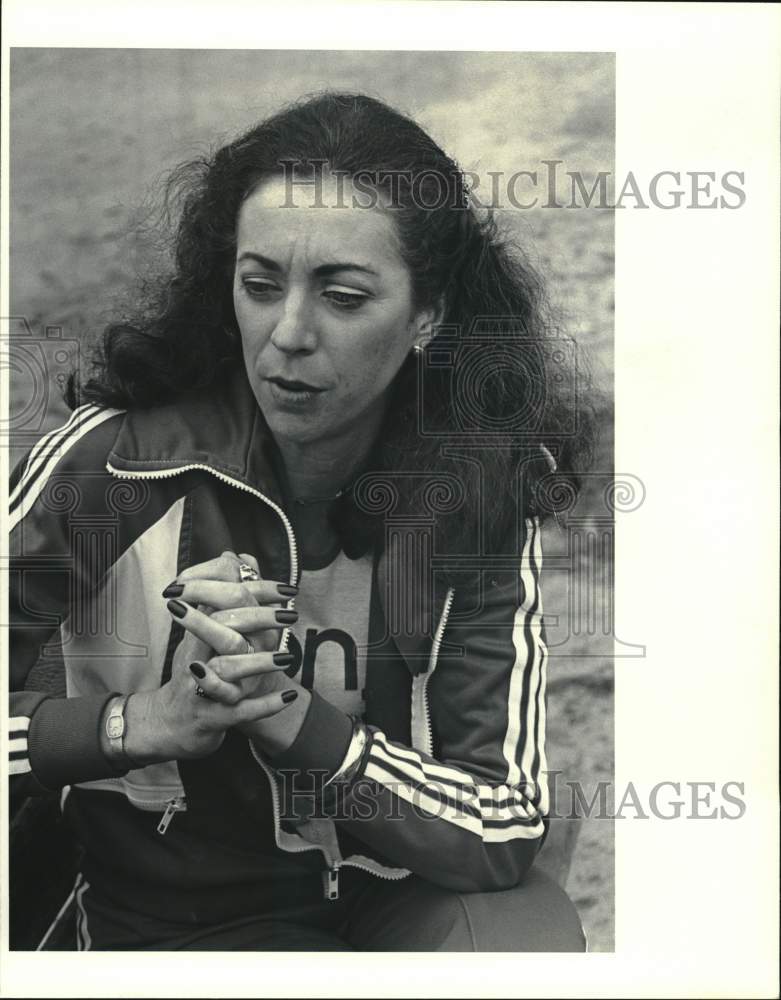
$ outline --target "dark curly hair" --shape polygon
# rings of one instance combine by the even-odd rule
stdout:
[[[552,507],[543,501],[553,466],[571,494],[579,489],[579,475],[593,457],[596,420],[580,357],[577,367],[550,318],[542,281],[519,248],[501,236],[494,218],[473,208],[461,169],[417,123],[381,102],[365,95],[327,92],[289,106],[213,153],[178,166],[165,186],[169,218],[175,219],[172,271],[144,290],[136,317],[108,325],[93,359],[94,372],[82,385],[73,376],[67,389],[70,406],[86,401],[123,408],[148,407],[194,389],[207,389],[243,362],[232,296],[237,216],[244,198],[264,179],[290,169],[314,179],[320,169],[336,170],[354,179],[369,178],[373,189],[384,193],[396,223],[401,252],[411,276],[416,308],[444,303],[443,319],[419,364],[411,354],[395,378],[384,422],[367,469],[391,482],[398,511],[432,510],[432,477],[441,472],[444,493],[460,491],[455,517],[441,517],[450,551],[474,552],[476,543],[489,552],[506,543],[514,519],[536,513],[543,519]],[[345,539],[365,537],[377,520],[357,489],[338,514]],[[440,508],[455,510],[439,495]]]

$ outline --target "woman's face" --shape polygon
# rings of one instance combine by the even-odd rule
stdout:
[[[389,213],[380,208],[353,207],[351,184],[342,180],[342,191],[327,174],[323,185],[322,208],[310,204],[312,188],[293,188],[295,207],[287,204],[284,178],[265,180],[244,202],[239,212],[233,298],[249,381],[270,428],[278,439],[304,443],[336,438],[360,426],[375,426],[373,418],[381,414],[386,390],[415,342],[420,340],[431,318],[429,313],[414,314],[410,275],[398,252],[395,225]]]

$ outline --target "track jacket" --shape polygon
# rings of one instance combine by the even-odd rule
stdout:
[[[270,464],[269,433],[243,371],[237,370],[223,388],[188,395],[169,405],[127,412],[87,405],[76,409],[65,426],[46,435],[17,466],[11,485],[10,640],[11,699],[9,745],[12,795],[61,790],[65,811],[85,846],[87,871],[142,903],[179,893],[187,919],[215,907],[227,916],[252,908],[251,896],[284,875],[320,871],[326,896],[337,894],[339,868],[353,866],[385,878],[403,878],[411,872],[458,891],[498,890],[518,884],[544,840],[548,805],[544,748],[546,652],[539,587],[541,556],[538,519],[521,517],[511,556],[465,563],[447,588],[439,585],[428,522],[389,523],[385,543],[374,565],[374,609],[365,694],[369,739],[342,785],[338,809],[328,815],[323,788],[355,750],[350,719],[315,692],[299,736],[285,752],[268,759],[236,731],[208,759],[162,763],[118,774],[100,751],[98,724],[111,695],[152,689],[167,681],[182,628],[171,618],[160,592],[185,568],[230,550],[256,554],[264,577],[296,583],[300,574],[296,541]],[[65,670],[67,699],[35,690],[43,673]],[[306,809],[295,806],[295,775],[320,775]]]

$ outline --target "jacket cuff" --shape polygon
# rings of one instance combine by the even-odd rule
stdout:
[[[42,702],[31,718],[28,737],[29,760],[33,774],[44,787],[55,790],[65,785],[125,774],[126,770],[117,770],[102,752],[99,727],[105,707],[114,694],[108,693],[95,696],[71,698],[48,698]]]
[[[353,725],[352,736],[345,755],[339,768],[328,780],[327,784],[331,785],[337,782],[348,784],[352,782],[362,770],[363,766],[371,740],[368,729],[363,722],[355,717]]]
[[[276,770],[323,775],[322,781],[329,781],[342,765],[350,744],[353,730],[351,718],[313,691],[308,709],[299,733],[290,747],[269,759],[271,764]]]

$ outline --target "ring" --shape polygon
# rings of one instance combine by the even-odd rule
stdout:
[[[196,696],[203,698],[209,698],[205,691],[200,684],[196,684],[195,691]]]
[[[246,563],[240,563],[239,566],[240,582],[255,581],[259,581],[259,574],[253,567]]]

